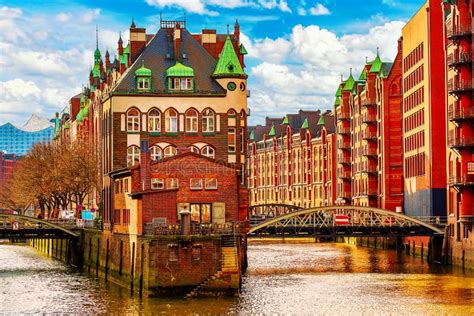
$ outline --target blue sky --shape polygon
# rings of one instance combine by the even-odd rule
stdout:
[[[109,49],[113,56],[119,31],[126,39],[132,16],[138,26],[147,28],[147,33],[156,32],[160,12],[165,20],[180,19],[186,13],[188,30],[199,33],[202,28],[213,28],[222,33],[226,32],[226,24],[232,27],[237,18],[241,26],[242,40],[249,52],[246,61],[249,78],[249,89],[253,92],[248,104],[252,110],[251,124],[263,123],[265,116],[280,116],[299,109],[331,109],[335,90],[341,74],[347,76],[351,67],[357,72],[363,64],[367,55],[371,59],[379,46],[382,57],[388,61],[394,58],[401,28],[424,2],[420,0],[315,0],[185,0],[47,1],[12,1],[3,2],[0,6],[0,69],[0,124],[10,121],[21,125],[32,112],[44,116],[51,116],[66,106],[69,98],[80,91],[82,84],[86,83],[95,43],[95,25],[99,27],[100,50]]]

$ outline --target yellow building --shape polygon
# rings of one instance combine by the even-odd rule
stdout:
[[[443,43],[443,17],[440,1],[428,0],[410,20],[402,30],[403,46],[402,52],[403,62],[402,66],[403,78],[403,123],[404,155],[404,211],[407,215],[416,216],[446,216],[446,148],[445,79],[445,61]]]

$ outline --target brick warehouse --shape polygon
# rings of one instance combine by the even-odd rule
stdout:
[[[380,57],[378,51],[374,60],[366,62],[357,81],[351,73],[347,80],[342,81],[336,93],[335,108],[337,144],[337,204],[350,204],[364,206],[372,206],[388,209],[395,211],[403,206],[402,141],[401,117],[402,113],[401,66],[401,43],[399,42],[397,55],[393,62],[383,62]]]
[[[448,142],[447,159],[447,166],[448,188],[447,200],[449,232],[448,237],[450,248],[449,252],[452,263],[474,267],[473,227],[474,219],[474,159],[473,155],[474,141],[474,128],[472,124],[474,120],[472,73],[472,56],[473,52],[472,43],[472,1],[444,1],[445,35],[447,86],[447,138]]]
[[[334,117],[331,112],[322,113],[318,111],[304,111],[300,110],[298,114],[288,114],[282,119],[267,118],[265,126],[258,125],[249,128],[248,166],[250,201],[250,205],[269,204],[274,203],[310,207],[329,205],[333,205],[335,198],[335,169],[336,163],[335,148]]]

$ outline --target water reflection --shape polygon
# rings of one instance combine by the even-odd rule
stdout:
[[[70,269],[61,263],[40,255],[29,247],[0,245],[0,313],[54,313],[101,314],[105,313],[126,314],[253,314],[257,313],[268,314],[396,314],[474,314],[474,274],[457,269],[429,265],[421,259],[398,255],[392,251],[379,251],[342,244],[254,244],[249,246],[249,271],[244,277],[241,298],[184,299],[180,298],[140,298],[130,295],[129,290],[90,277]]]

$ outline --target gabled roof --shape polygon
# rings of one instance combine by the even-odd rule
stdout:
[[[344,87],[344,91],[352,91],[352,90],[354,87],[355,81],[352,75],[352,72],[349,77],[346,81]]]
[[[215,77],[237,77],[246,76],[246,75],[241,66],[233,45],[229,35],[227,35],[224,45],[218,59],[213,75]]]
[[[305,118],[305,119],[302,125],[301,124],[301,129],[308,129],[309,127],[308,118]]]
[[[184,65],[178,61],[177,61],[175,65],[167,69],[166,74],[167,77],[194,77],[194,70],[190,67]]]
[[[272,126],[268,135],[271,137],[274,137],[276,133],[275,132],[275,127],[272,123]]]
[[[135,75],[137,76],[150,77],[152,74],[151,70],[145,67],[144,62],[142,62],[142,64],[140,68],[135,71]]]
[[[167,93],[166,76],[166,71],[176,64],[172,39],[168,37],[165,29],[160,29],[153,38],[146,46],[138,58],[124,73],[121,78],[119,83],[112,89],[112,93],[128,93],[136,91],[135,72],[144,63],[152,71],[152,84],[151,91],[158,93]],[[206,50],[186,29],[182,29],[181,36],[181,50],[186,53],[186,57],[179,62],[185,66],[192,68],[194,72],[194,81],[195,93],[200,94],[219,94],[224,95],[226,92],[217,82],[212,76],[214,70],[216,65],[216,61]]]
[[[371,73],[378,73],[380,70],[382,66],[382,62],[379,55],[378,51],[377,49],[377,54],[375,59],[372,63],[370,70]]]

